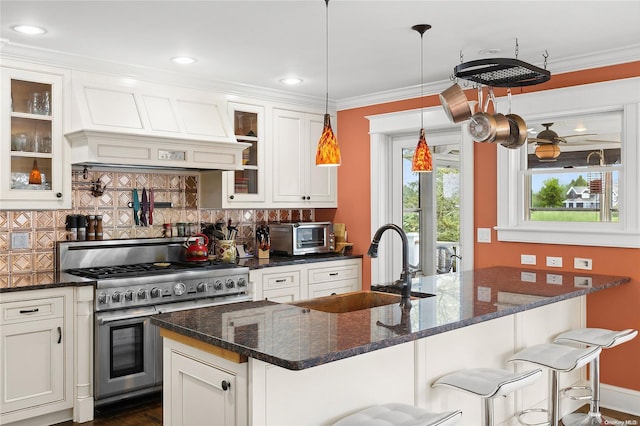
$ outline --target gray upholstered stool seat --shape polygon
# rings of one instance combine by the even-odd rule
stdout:
[[[334,424],[334,426],[445,426],[454,425],[460,419],[461,411],[456,411],[437,413],[432,413],[420,408],[411,405],[396,403],[390,403],[386,404],[372,406],[343,418]]]
[[[569,372],[584,366],[597,357],[601,351],[601,347],[592,347],[584,349],[580,349],[558,344],[539,344],[527,348],[514,355],[508,360],[514,362],[529,362],[549,369],[550,373],[550,393],[549,397],[550,401],[548,410],[549,414],[549,423],[554,426],[558,424],[559,417],[558,412],[559,403],[558,372]],[[525,413],[530,410],[525,410],[521,414]],[[519,417],[519,420],[524,423]]]
[[[569,397],[575,399],[590,399],[590,409],[588,413],[572,413],[567,415],[562,418],[563,424],[567,426],[580,425],[590,425],[613,424],[623,423],[612,418],[603,416],[600,412],[600,375],[599,356],[591,360],[590,369],[590,378],[591,388],[579,387],[572,387],[562,390],[566,394],[575,389],[586,389],[590,391],[590,395],[585,398],[579,398]],[[582,328],[573,330],[561,334],[554,339],[554,343],[583,345],[588,346],[597,346],[601,348],[611,348],[635,338],[638,334],[638,330],[628,329],[619,331],[597,328]]]
[[[493,407],[492,400],[497,397],[501,396],[505,396],[516,390],[531,384],[541,377],[542,371],[539,369],[518,373],[514,373],[506,370],[486,368],[477,368],[458,371],[444,376],[435,381],[432,386],[444,386],[464,391],[480,397],[484,399],[483,410],[483,426],[489,426],[493,424]]]

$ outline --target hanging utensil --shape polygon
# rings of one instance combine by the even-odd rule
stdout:
[[[146,188],[143,188],[142,193],[142,199],[141,212],[140,221],[142,226],[147,226],[147,213],[149,204],[148,203],[148,199],[147,195]]]
[[[140,224],[138,213],[138,212],[140,208],[140,205],[137,188],[132,190],[133,204],[133,211],[135,224],[138,225]]]
[[[153,220],[154,200],[154,192],[153,188],[150,188],[150,192],[149,197],[150,198],[149,203],[150,201],[149,208],[149,225],[153,225]]]
[[[459,123],[468,120],[472,115],[470,106],[468,100],[459,85],[456,83],[441,93],[439,96],[441,104],[448,118],[454,123]]]

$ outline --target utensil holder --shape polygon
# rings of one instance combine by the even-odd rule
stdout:
[[[216,244],[216,252],[218,260],[224,262],[236,262],[236,253],[237,253],[235,240],[218,240]]]

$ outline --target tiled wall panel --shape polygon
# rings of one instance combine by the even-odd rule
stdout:
[[[231,221],[238,226],[238,244],[245,244],[249,251],[253,251],[255,226],[266,222],[314,220],[314,209],[253,210],[229,209],[198,209],[198,176],[182,172],[170,173],[139,173],[135,171],[95,171],[89,170],[85,179],[81,170],[74,170],[72,204],[72,210],[38,211],[0,211],[0,287],[36,285],[45,282],[52,282],[55,268],[55,243],[69,238],[65,226],[67,214],[102,214],[104,239],[162,237],[164,222],[174,224],[180,222],[200,224]],[[173,202],[173,208],[154,209],[154,225],[145,227],[135,225],[133,211],[128,205],[132,200],[132,190],[136,187],[141,198],[143,188],[154,188],[154,202]],[[17,250],[11,247],[11,234],[16,232],[28,232],[29,248]],[[103,194],[96,197],[91,192],[91,183],[99,180],[105,188]]]

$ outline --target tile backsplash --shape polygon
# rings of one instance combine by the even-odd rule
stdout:
[[[126,169],[90,170],[83,174],[83,170],[73,170],[72,210],[32,211],[0,210],[0,287],[28,286],[53,281],[55,270],[55,242],[67,240],[66,217],[71,214],[102,214],[104,239],[162,237],[164,223],[171,223],[175,227],[175,223],[181,222],[198,224],[232,220],[238,227],[238,244],[245,244],[248,251],[253,251],[256,224],[283,221],[314,220],[314,209],[284,209],[280,210],[240,209],[198,209],[198,175],[182,171],[170,172],[151,171],[143,173]],[[171,202],[172,208],[155,208],[153,214],[153,225],[145,227],[135,225],[133,211],[128,205],[132,201],[132,191],[135,187],[140,195],[143,188],[154,188],[154,203]],[[12,234],[26,234],[27,248],[12,248]],[[106,188],[102,196],[95,197],[91,190],[91,183],[99,180]]]

